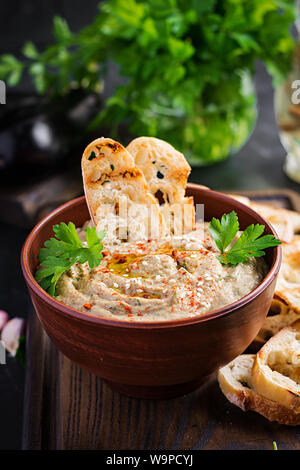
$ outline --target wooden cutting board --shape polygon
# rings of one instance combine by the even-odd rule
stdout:
[[[254,412],[245,413],[228,402],[220,391],[214,375],[193,393],[171,400],[144,400],[130,398],[111,390],[103,380],[83,370],[60,353],[48,338],[33,310],[29,314],[27,342],[27,357],[24,411],[23,449],[93,449],[118,450],[161,449],[168,450],[213,449],[217,450],[226,449],[272,449],[275,440],[279,449],[300,450],[300,427],[293,428],[270,422]],[[253,199],[300,211],[300,196],[289,190],[276,192],[272,191],[251,193],[242,193]]]

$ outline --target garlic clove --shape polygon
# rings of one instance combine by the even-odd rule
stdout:
[[[8,316],[7,312],[3,311],[5,310],[0,310],[0,332],[1,332],[5,325],[9,320],[9,316]]]
[[[25,320],[17,317],[12,319],[7,322],[2,330],[1,339],[4,343],[6,350],[14,357],[18,349],[20,337],[24,334],[25,330]]]

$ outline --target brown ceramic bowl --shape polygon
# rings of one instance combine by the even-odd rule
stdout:
[[[72,221],[79,227],[90,218],[84,196],[65,204],[54,211],[40,222],[32,231],[25,242],[22,252],[22,270],[37,314],[48,335],[60,351],[77,364],[108,381],[115,389],[132,396],[150,398],[165,398],[184,394],[196,388],[203,379],[244,351],[258,333],[270,306],[281,259],[281,250],[279,246],[267,250],[266,260],[270,269],[265,279],[256,289],[242,299],[223,308],[201,316],[188,319],[163,322],[132,322],[106,319],[77,311],[62,304],[43,291],[33,277],[38,263],[37,255],[46,240],[53,236],[52,227],[56,223]],[[251,209],[225,195],[189,183],[187,193],[194,196],[195,203],[205,203],[205,220],[210,220],[213,216],[220,218],[222,214],[235,210],[239,218],[241,229],[253,223],[266,224],[266,233],[274,233],[269,224]]]

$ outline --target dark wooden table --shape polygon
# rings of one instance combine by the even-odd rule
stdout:
[[[261,416],[253,412],[244,413],[239,409],[229,403],[218,387],[215,374],[193,393],[172,400],[151,400],[133,399],[114,391],[101,379],[89,373],[70,361],[54,347],[44,331],[35,313],[31,309],[30,316],[30,326],[27,337],[29,357],[27,364],[24,433],[23,445],[25,449],[37,450],[42,449],[77,450],[155,450],[159,449],[178,450],[272,450],[275,440],[279,449],[300,450],[300,427],[293,428],[269,422]]]
[[[110,389],[104,380],[82,369],[60,353],[45,333],[32,307],[28,319],[26,381],[25,388],[24,415],[23,448],[34,450],[42,449],[93,450],[97,449],[134,450],[151,450],[162,449],[175,450],[186,449],[227,450],[272,449],[274,439],[281,449],[300,449],[300,428],[295,429],[269,422],[255,413],[244,413],[229,403],[220,391],[215,374],[211,376],[194,392],[178,398],[169,400],[142,400],[130,398]],[[275,207],[282,207],[300,211],[300,196],[296,192],[288,190],[266,190],[245,193],[256,201],[267,202]]]
[[[282,168],[285,152],[279,141],[273,110],[273,94],[270,79],[263,67],[259,65],[256,77],[259,111],[259,116],[255,130],[250,139],[240,152],[229,160],[208,168],[194,168],[190,180],[194,182],[205,184],[214,189],[236,190],[278,188],[289,188],[299,192],[300,186],[292,182],[284,175]],[[141,422],[149,421],[151,430],[158,426],[153,437],[148,429],[139,430],[139,436],[122,436],[122,446],[126,446],[129,441],[149,446],[162,442],[173,447],[177,445],[199,448],[211,448],[211,438],[214,434],[214,445],[218,446],[218,441],[223,424],[230,437],[226,445],[228,448],[238,441],[238,433],[233,424],[233,420],[225,414],[229,406],[220,394],[217,388],[212,389],[208,383],[204,395],[197,398],[197,393],[186,400],[186,418],[191,425],[188,436],[185,432],[185,423],[181,422],[183,418],[178,411],[174,422],[164,424],[158,421],[161,409],[164,405],[154,401],[148,410],[149,415],[140,417]],[[26,290],[20,270],[19,259],[21,246],[27,234],[26,230],[0,223],[0,257],[1,261],[0,280],[0,308],[5,309],[13,316],[27,316],[29,303]],[[0,449],[15,449],[21,447],[24,385],[24,372],[21,366],[9,357],[7,364],[0,366]],[[260,422],[270,437],[267,442],[261,440],[259,434],[255,436],[254,414],[250,416],[244,438],[249,440],[249,448],[272,447],[272,441],[276,436],[276,425],[271,426],[265,421]],[[212,417],[212,423],[207,427],[205,420],[199,424],[196,411],[200,398]],[[131,401],[123,397],[117,398],[113,395],[113,399],[117,401],[116,423],[122,416],[121,407],[127,411]],[[109,441],[112,428],[107,427],[105,440],[98,445],[103,446]],[[180,437],[174,430],[180,421],[183,431]],[[179,410],[183,399],[178,399],[172,406]],[[107,389],[102,389],[107,404],[109,395]],[[108,423],[108,416],[106,413],[102,422],[101,426]],[[80,374],[73,383],[74,387],[80,378]],[[234,417],[240,410],[233,410]],[[293,431],[286,429],[288,443],[288,434]]]

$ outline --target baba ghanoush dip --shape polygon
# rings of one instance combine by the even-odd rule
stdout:
[[[124,242],[118,245],[109,245],[103,240],[103,258],[96,268],[90,269],[87,263],[73,265],[71,269],[63,274],[57,285],[57,300],[77,310],[110,319],[132,321],[165,321],[195,317],[228,305],[240,299],[252,291],[261,283],[267,272],[267,267],[263,258],[251,258],[246,262],[233,266],[221,264],[217,257],[220,253],[205,224],[200,226],[196,225],[195,230],[179,237],[171,236],[157,240],[150,240],[143,242]],[[78,232],[80,238],[85,244],[85,229],[92,224],[88,222]]]

